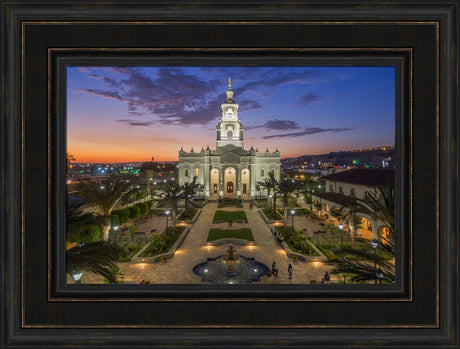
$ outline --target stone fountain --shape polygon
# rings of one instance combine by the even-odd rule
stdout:
[[[238,271],[237,268],[240,257],[239,255],[235,254],[235,249],[231,243],[230,246],[226,254],[222,256],[222,260],[224,269],[224,272],[234,275]]]
[[[254,258],[246,258],[236,253],[236,249],[231,244],[224,255],[222,255],[216,258],[208,258],[206,262],[196,265],[193,269],[194,274],[202,277],[202,282],[208,282],[214,284],[248,284],[254,282],[260,281],[260,277],[266,275],[268,271],[268,266],[254,260]]]

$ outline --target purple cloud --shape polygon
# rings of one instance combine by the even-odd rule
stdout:
[[[141,122],[136,120],[128,119],[121,119],[116,121],[123,123],[124,123],[130,126],[141,126],[145,127],[153,125],[156,122],[152,121],[147,121]]]
[[[321,100],[321,98],[317,95],[313,93],[310,92],[300,97],[299,101],[296,104],[296,105],[301,106],[306,106],[312,103],[312,102],[316,102]]]
[[[271,120],[266,122],[263,126],[265,129],[278,130],[284,130],[295,129],[299,128],[299,126],[295,121],[289,120],[282,120],[274,119],[276,120]]]
[[[347,131],[351,129],[347,128],[332,128],[326,129],[315,127],[306,127],[300,132],[296,132],[284,134],[280,134],[270,135],[262,137],[264,139],[278,138],[289,137],[297,137],[314,134],[318,133],[329,132],[334,132],[332,133]]]

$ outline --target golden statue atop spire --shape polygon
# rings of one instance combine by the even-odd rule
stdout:
[[[228,103],[235,104],[235,101],[233,99],[233,92],[231,88],[231,80],[229,76],[228,81],[229,87],[227,91],[226,92],[227,98],[225,102],[226,103]]]

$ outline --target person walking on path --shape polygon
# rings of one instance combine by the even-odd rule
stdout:
[[[277,277],[278,275],[278,269],[276,267],[276,263],[277,262],[273,261],[272,266],[272,274]]]
[[[293,272],[293,268],[291,264],[289,264],[288,269],[289,279],[292,279]]]

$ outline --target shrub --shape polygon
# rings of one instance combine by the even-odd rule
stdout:
[[[289,227],[280,227],[278,230],[279,233],[281,233],[285,241],[293,251],[309,255],[318,255],[314,248],[310,244],[307,237],[303,235],[298,231],[294,231]]]
[[[149,212],[149,207],[148,203],[144,202],[146,203],[139,203],[135,205],[139,208],[139,210],[140,214],[139,214],[140,216],[144,216],[148,214]]]
[[[327,232],[333,232],[339,234],[340,234],[340,229],[333,224],[332,223],[328,223],[324,226],[324,230]]]
[[[101,235],[101,230],[100,226],[96,225],[92,225],[90,226],[86,226],[80,229],[78,233],[74,238],[73,242],[77,242],[88,243],[97,241],[99,238],[100,233]]]
[[[118,210],[114,212],[119,218],[119,223],[122,224],[126,223],[129,219],[129,209],[127,208],[123,208],[125,209]]]
[[[132,225],[128,227],[129,234],[132,235],[136,232],[138,227],[136,225]]]
[[[117,226],[121,225],[120,224],[120,220],[118,215],[116,214],[112,214],[110,218],[111,218],[111,223],[112,227]]]
[[[161,235],[153,234],[151,237],[151,241],[149,245],[146,249],[142,254],[142,257],[149,257],[164,253],[166,253],[170,249],[177,239],[182,233],[186,227],[168,227]]]
[[[129,207],[129,218],[132,219],[138,218],[140,215],[140,211],[138,206],[133,206]]]

